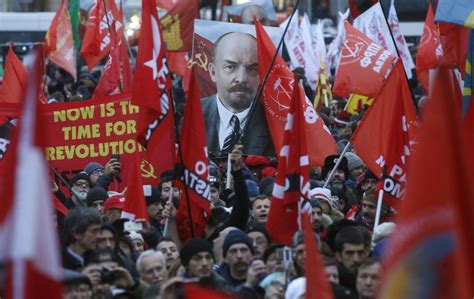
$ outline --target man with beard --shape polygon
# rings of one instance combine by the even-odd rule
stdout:
[[[354,220],[359,223],[366,227],[371,231],[374,229],[378,196],[378,193],[372,189],[365,192],[363,196],[362,201],[361,208],[356,215]],[[391,209],[386,203],[383,203],[380,218],[380,223],[384,222],[389,214]]]
[[[350,177],[350,172],[348,166],[348,161],[346,157],[342,157],[341,161],[334,173],[332,177],[328,177],[332,170],[335,166],[340,158],[340,155],[331,155],[326,157],[322,168],[321,175],[322,180],[329,180],[327,188],[334,190],[340,189],[338,190],[347,189],[345,194],[347,199],[349,203],[357,202],[357,198],[351,188],[346,185],[346,180]],[[344,188],[345,185],[348,188]]]
[[[357,289],[359,299],[371,299],[375,298],[376,293],[379,283],[379,281],[382,269],[382,265],[380,261],[376,258],[369,258],[363,261],[362,261],[358,268],[357,273],[356,287]]]
[[[243,134],[242,142],[246,154],[265,156],[275,156],[271,137],[269,133],[262,106],[258,100],[253,115],[249,116],[250,107],[259,86],[259,80],[257,46],[255,37],[249,34],[236,32],[229,32],[218,38],[214,45],[212,53],[212,61],[209,65],[209,71],[212,81],[216,83],[217,94],[203,99],[202,106],[205,122],[207,144],[209,152],[221,152],[230,153],[233,148],[234,144],[238,143]],[[248,121],[250,130],[243,132]]]
[[[80,172],[71,179],[69,184],[71,188],[71,196],[70,200],[66,200],[63,204],[70,209],[79,206],[87,206],[87,195],[91,187],[90,177],[84,172]]]
[[[237,287],[244,284],[246,282],[248,269],[253,257],[253,249],[252,242],[248,236],[243,231],[236,229],[229,232],[224,241],[223,248],[224,263],[219,268],[216,272],[220,275],[233,287]]]

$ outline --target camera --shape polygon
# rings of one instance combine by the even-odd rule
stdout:
[[[112,284],[115,280],[115,276],[113,272],[106,268],[102,268],[100,272],[100,279],[101,283]]]

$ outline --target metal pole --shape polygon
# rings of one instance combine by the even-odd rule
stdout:
[[[343,150],[338,160],[333,168],[330,173],[325,182],[323,186],[323,188],[326,188],[329,183],[330,180],[334,174],[341,162],[350,145],[350,143],[349,141]]]
[[[376,211],[375,220],[373,228],[373,231],[380,223],[380,218],[383,201],[383,193],[384,193],[383,189],[380,189],[378,194],[378,198]],[[374,235],[373,233],[373,237],[374,239]],[[373,238],[372,241],[373,243]]]

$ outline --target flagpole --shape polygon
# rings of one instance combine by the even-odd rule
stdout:
[[[323,188],[326,188],[330,181],[330,180],[333,176],[335,172],[339,166],[342,160],[342,159],[347,151],[350,145],[350,142],[348,142],[339,157],[339,158],[333,168],[329,174],[329,175],[326,180],[323,186]]]
[[[378,197],[376,212],[374,225],[373,227],[373,231],[378,226],[380,222],[380,218],[383,201],[383,192],[384,194],[383,188],[379,190]],[[375,234],[373,234],[372,242],[373,242]]]
[[[63,183],[71,193],[72,194],[79,198],[78,194],[72,189],[69,184],[57,171],[57,170],[50,165],[48,164],[49,167],[53,172]],[[82,202],[81,204],[79,201],[80,205],[77,205],[77,203],[71,196],[71,199],[76,206],[82,206]],[[59,189],[59,186],[58,187]]]
[[[226,177],[226,189],[230,189],[231,187],[231,163],[230,154],[228,154],[227,166]]]
[[[400,50],[399,50],[395,41],[395,39],[391,30],[391,28],[387,18],[385,15],[385,12],[381,2],[379,3],[387,26],[393,43],[397,52],[397,55],[399,59],[400,59],[403,66],[404,66],[403,61],[400,54]],[[406,73],[405,66],[404,68],[404,72],[403,72],[411,94],[412,100],[414,104],[416,111],[418,110],[415,99],[415,96],[410,86],[408,77]],[[392,2],[393,1],[395,0],[390,0],[390,6]]]
[[[285,36],[290,24],[293,17],[296,12],[300,2],[300,0],[297,0],[294,6],[294,10],[291,14],[287,24],[286,25],[281,38],[279,42],[270,64],[267,70],[264,78],[258,89],[250,106],[250,109],[248,113],[248,118],[246,122],[245,121],[245,126],[242,133],[240,137],[239,144],[243,144],[243,140],[247,131],[253,115],[256,108],[257,101],[258,101],[262,93],[271,72],[273,66],[284,41],[284,36]]]

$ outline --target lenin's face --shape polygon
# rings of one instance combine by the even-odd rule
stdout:
[[[209,65],[209,69],[211,78],[216,84],[219,97],[222,102],[227,109],[235,113],[240,112],[249,107],[257,91],[259,83],[258,62],[257,46],[255,38],[247,34],[241,33],[232,33],[223,37],[219,42],[214,50],[215,54],[213,63]]]

